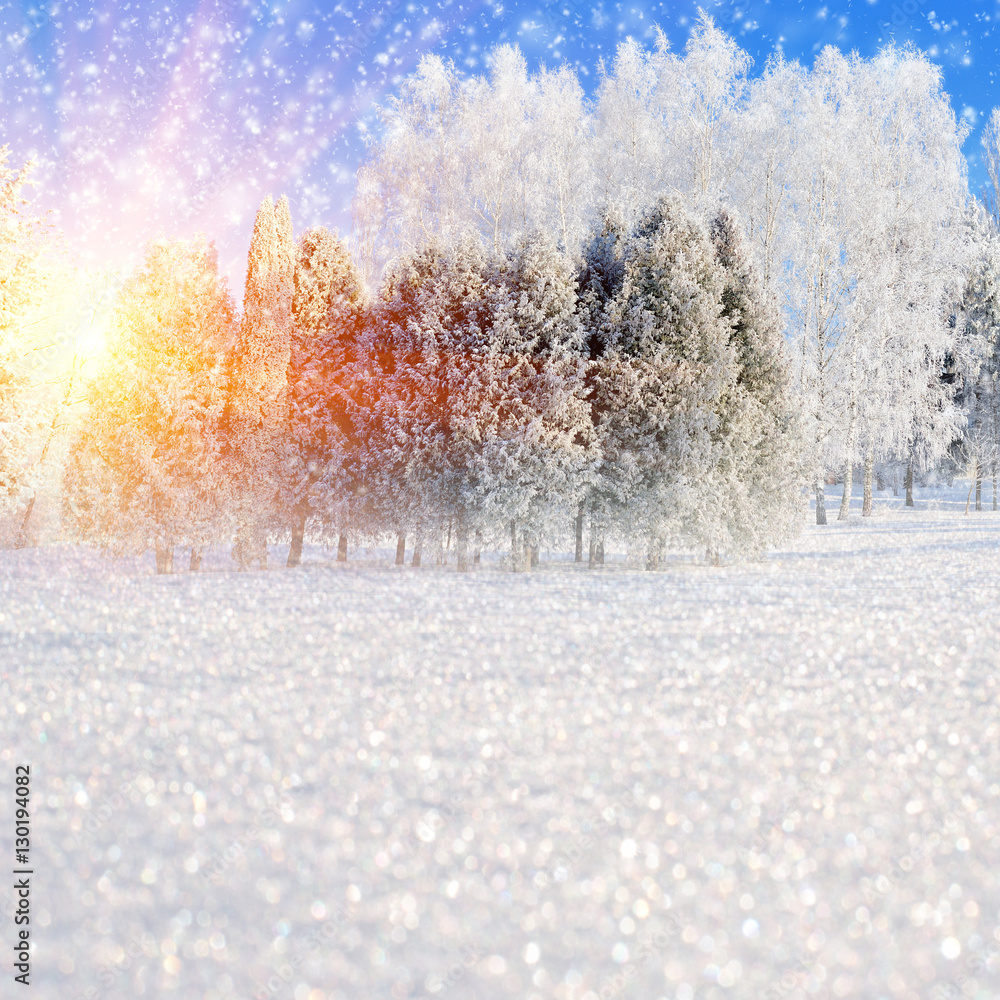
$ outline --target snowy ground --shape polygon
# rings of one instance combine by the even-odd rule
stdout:
[[[916,512],[884,497],[872,521],[809,528],[793,546],[750,566],[715,568],[680,562],[664,573],[551,565],[529,575],[390,567],[375,559],[338,566],[317,550],[300,570],[153,577],[151,561],[112,568],[86,552],[56,547],[0,554],[1,771],[0,850],[13,869],[13,767],[32,764],[33,988],[24,995],[46,1000],[149,997],[369,1000],[441,995],[449,1000],[770,997],[914,998],[1000,995],[1000,755],[998,562],[1000,514],[962,514],[964,487],[949,491],[923,491]],[[2,889],[4,994],[12,993],[12,894]]]

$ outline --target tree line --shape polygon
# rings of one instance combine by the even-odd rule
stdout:
[[[257,213],[249,254],[243,313],[238,317],[211,246],[203,240],[152,243],[142,268],[122,288],[100,367],[88,381],[89,415],[80,423],[63,479],[63,520],[79,538],[114,553],[156,550],[158,571],[171,572],[175,548],[189,548],[195,570],[206,547],[229,539],[239,567],[266,567],[268,541],[291,537],[288,565],[299,563],[305,535],[338,540],[338,558],[346,558],[348,540],[395,536],[399,563],[410,539],[413,564],[452,545],[459,570],[468,568],[485,548],[504,551],[511,569],[529,568],[541,545],[571,540],[578,561],[601,562],[606,540],[623,541],[655,568],[669,547],[694,547],[716,558],[756,553],[791,533],[801,510],[799,440],[778,316],[747,257],[738,224],[723,210],[706,226],[675,200],[661,198],[629,227],[607,218],[575,260],[542,232],[498,253],[471,239],[447,244],[433,239],[395,264],[370,298],[345,243],[321,227],[294,239],[287,200],[267,200]]]
[[[755,554],[792,533],[809,492],[818,524],[826,523],[825,483],[843,483],[840,518],[848,517],[854,477],[861,472],[866,516],[877,484],[902,471],[909,504],[919,475],[969,470],[979,508],[983,479],[996,481],[1000,455],[1000,304],[1000,112],[983,136],[990,183],[981,201],[969,196],[963,125],[954,115],[938,68],[916,49],[888,46],[870,60],[826,48],[809,69],[774,56],[755,78],[738,44],[702,15],[682,53],[623,42],[589,98],[569,67],[530,73],[516,48],[495,49],[487,76],[469,77],[438,57],[427,57],[381,109],[382,125],[358,174],[351,247],[321,227],[294,237],[288,203],[265,201],[255,220],[242,310],[237,310],[208,241],[151,243],[143,267],[121,288],[99,372],[71,374],[62,409],[84,385],[90,412],[78,423],[62,476],[63,521],[78,537],[115,553],[156,547],[160,568],[170,568],[175,547],[190,547],[194,566],[206,547],[229,539],[240,567],[264,564],[267,541],[290,537],[294,565],[307,535],[347,544],[390,536],[415,562],[453,550],[464,567],[486,548],[504,552],[511,567],[529,567],[541,545],[560,545],[597,564],[609,539],[652,567],[670,546],[698,550],[712,559]],[[0,150],[0,266],[0,507],[29,523],[37,474],[38,412],[26,400],[24,303],[53,278],[39,261],[39,229],[19,207],[27,171],[11,171]],[[54,416],[41,455],[57,433]]]

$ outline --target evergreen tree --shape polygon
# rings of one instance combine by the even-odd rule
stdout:
[[[219,536],[222,516],[219,474],[220,439],[219,424],[226,401],[226,358],[235,337],[234,308],[224,279],[218,274],[215,248],[202,240],[150,243],[142,270],[126,283],[119,299],[100,368],[87,387],[90,410],[71,451],[64,478],[64,519],[77,536],[113,554],[136,553],[155,547],[158,572],[171,572],[174,546],[192,546],[192,568],[198,568],[201,550]]]
[[[542,238],[528,238],[508,254],[492,255],[470,240],[449,249],[432,243],[391,273],[383,289],[370,351],[378,377],[369,381],[370,446],[377,449],[374,505],[383,513],[382,525],[400,534],[411,531],[432,541],[453,531],[460,570],[468,567],[469,539],[511,538],[516,567],[527,566],[527,555],[560,519],[555,512],[574,509],[587,456],[588,426],[582,391],[579,326],[574,279],[562,254]]]
[[[799,426],[791,397],[787,364],[784,358],[781,317],[775,303],[767,296],[745,250],[739,227],[724,208],[715,217],[709,229],[717,260],[723,269],[722,316],[730,325],[730,344],[734,349],[735,383],[722,399],[721,420],[715,434],[718,453],[712,484],[700,517],[702,535],[712,553],[756,554],[794,532],[803,512],[801,489],[805,479],[804,457]]]
[[[721,302],[725,281],[704,228],[685,212],[678,202],[662,199],[638,221],[623,249],[621,279],[595,317],[598,325],[592,336],[600,348],[592,367],[592,394],[601,459],[598,471],[594,517],[600,532],[603,518],[646,546],[654,560],[669,539],[703,543],[706,499],[703,485],[717,460],[715,444],[723,402],[735,384],[735,350],[729,341],[730,325],[723,316]]]
[[[228,412],[230,489],[236,539],[232,554],[241,569],[246,569],[255,560],[260,568],[266,568],[267,535],[278,513],[278,498],[286,463],[284,448],[288,424],[288,393],[287,376],[291,345],[291,298],[292,288],[291,223],[285,198],[276,207],[268,196],[258,210],[249,251],[243,310],[238,343],[230,362],[230,404]]]
[[[357,487],[360,439],[353,399],[357,345],[365,315],[365,298],[361,277],[342,241],[323,227],[308,230],[299,240],[295,265],[292,304],[293,321],[288,372],[289,412],[288,462],[282,501],[291,525],[292,542],[287,564],[298,565],[307,520],[315,515],[324,524],[346,531],[350,515],[350,500]]]
[[[518,566],[519,546],[523,547],[524,568],[530,567],[530,554],[543,538],[562,533],[583,499],[593,458],[593,431],[586,399],[584,340],[578,309],[577,281],[565,256],[545,237],[537,234],[519,241],[512,250],[496,261],[490,273],[488,347],[485,365],[492,418],[484,427],[482,449],[477,455],[484,526],[510,525],[514,567]]]
[[[366,467],[373,508],[381,514],[382,525],[398,532],[412,531],[435,548],[450,525],[462,545],[475,519],[476,471],[473,455],[481,443],[488,376],[483,364],[487,339],[487,263],[481,247],[468,240],[449,252],[432,243],[392,270],[381,293],[376,322],[369,335],[365,352],[371,363],[370,377],[365,380],[367,427]]]

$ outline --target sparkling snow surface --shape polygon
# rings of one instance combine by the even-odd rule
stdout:
[[[872,522],[809,528],[791,548],[750,566],[714,568],[682,561],[657,574],[611,565],[592,572],[563,562],[517,577],[488,566],[464,576],[450,568],[397,569],[374,557],[339,565],[317,547],[301,569],[242,574],[218,571],[156,578],[148,560],[111,567],[86,551],[58,547],[0,554],[3,774],[0,816],[11,818],[14,765],[33,765],[33,999],[290,997],[299,1000],[562,998],[893,997],[1000,996],[1000,711],[997,704],[1000,619],[996,589],[1000,515],[952,509],[882,510]],[[12,975],[11,890],[3,889],[3,979]],[[10,828],[0,840],[12,868]]]

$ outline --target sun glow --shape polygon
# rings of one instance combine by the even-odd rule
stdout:
[[[76,363],[81,367],[99,359],[105,352],[108,334],[110,331],[111,319],[102,317],[92,320],[82,327],[75,337],[73,346]]]

